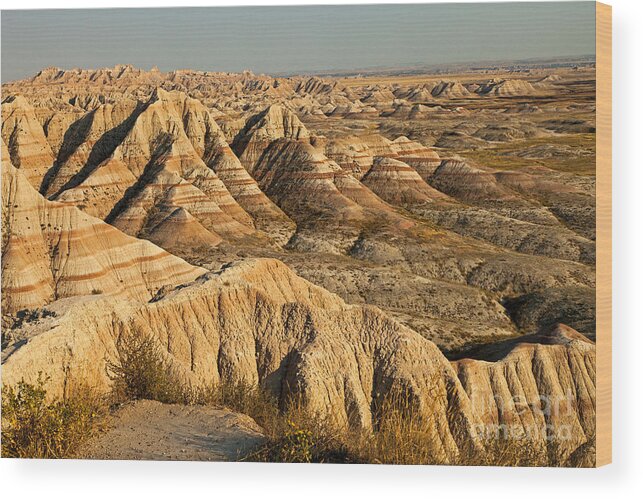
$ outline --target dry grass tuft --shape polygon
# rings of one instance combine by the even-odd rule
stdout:
[[[485,442],[480,447],[462,451],[457,458],[446,456],[432,420],[421,415],[415,399],[403,389],[393,390],[374,403],[373,431],[359,431],[313,413],[296,397],[281,402],[273,395],[260,387],[238,382],[224,381],[218,384],[195,388],[184,385],[174,376],[154,338],[138,337],[122,338],[119,347],[120,361],[109,365],[114,383],[114,399],[120,401],[145,398],[170,403],[224,407],[251,417],[261,426],[267,439],[267,444],[243,459],[266,462],[421,464],[445,464],[510,466],[543,464],[541,457],[528,443],[502,439]],[[423,408],[424,414],[431,412],[431,408]],[[439,394],[435,394],[434,400],[440,400]]]
[[[443,446],[433,421],[425,416],[432,408],[418,409],[418,401],[403,389],[393,390],[373,402],[373,430],[357,430],[314,414],[297,396],[281,402],[269,392],[257,386],[231,381],[195,388],[184,384],[174,374],[156,340],[150,337],[128,336],[119,341],[119,361],[108,363],[108,370],[113,382],[112,402],[117,404],[134,399],[151,399],[159,402],[224,407],[251,417],[262,427],[267,440],[266,444],[243,459],[265,462],[312,463],[447,464],[472,465],[520,466],[548,465],[546,455],[528,442],[501,438],[490,440],[468,450],[462,450],[457,457],[444,455]],[[77,390],[64,400],[46,403],[45,380],[40,378],[35,386],[21,381],[16,388],[4,387],[2,398],[2,455],[9,457],[71,457],[81,443],[91,436],[107,411],[107,402],[86,389]],[[441,400],[440,395],[436,393],[432,400]],[[462,435],[461,441],[471,440]]]
[[[118,344],[119,358],[116,362],[107,361],[108,374],[113,382],[113,402],[120,403],[130,400],[146,399],[158,401],[164,403],[185,403],[189,401],[189,396],[185,388],[172,374],[171,368],[154,338],[146,336],[129,335],[121,338]]]
[[[104,398],[98,395],[92,390],[84,386],[76,387],[65,399],[48,402],[45,386],[47,380],[40,375],[35,385],[22,381],[14,387],[4,386],[2,390],[2,457],[27,458],[59,458],[72,457],[82,443],[92,436],[100,425],[107,412],[107,405]]]

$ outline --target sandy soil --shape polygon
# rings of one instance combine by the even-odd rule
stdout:
[[[89,459],[140,460],[184,460],[207,461],[232,461],[237,460],[264,442],[260,427],[250,417],[223,409],[199,406],[168,405],[153,401],[137,401],[122,408],[113,417],[108,430],[92,440],[81,451],[79,457]]]

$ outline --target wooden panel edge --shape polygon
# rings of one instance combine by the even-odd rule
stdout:
[[[596,250],[597,254],[596,267],[596,341],[597,358],[596,381],[596,466],[602,466],[612,462],[612,225],[612,63],[612,8],[608,5],[596,2],[596,209]]]

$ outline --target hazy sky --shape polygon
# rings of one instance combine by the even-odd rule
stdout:
[[[594,2],[562,2],[558,3],[511,3],[338,6],[116,9],[1,11],[2,43],[2,82],[33,75],[46,66],[95,68],[127,63],[148,69],[155,65],[163,71],[184,68],[221,71],[291,72],[482,61],[595,54]]]

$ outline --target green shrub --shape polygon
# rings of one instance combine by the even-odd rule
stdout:
[[[293,421],[287,421],[288,427],[282,437],[273,442],[271,452],[271,459],[277,462],[296,463],[308,463],[312,462],[313,456],[313,450],[315,446],[315,439],[312,431],[298,427]]]
[[[172,375],[171,368],[154,338],[150,336],[129,335],[121,338],[118,345],[119,359],[115,362],[107,361],[108,374],[113,382],[113,397],[115,402],[119,403],[128,400],[145,399],[158,401],[164,403],[187,403],[188,394],[186,390],[176,377]]]
[[[4,386],[2,392],[2,456],[21,458],[58,458],[71,457],[85,440],[90,437],[99,426],[106,413],[105,401],[89,389],[82,387],[75,389],[72,394],[64,399],[47,402],[47,393],[45,387],[46,380],[40,374],[35,385],[22,381],[14,387]]]
[[[299,400],[294,399],[285,404],[286,408],[281,411],[276,399],[258,387],[253,389],[237,392],[248,398],[240,405],[238,398],[236,407],[229,407],[249,415],[262,427],[267,440],[265,445],[250,455],[245,457],[245,460],[265,462],[314,463],[349,462],[347,448],[342,439],[342,434],[334,424],[307,409]],[[245,407],[248,411],[241,411],[238,407]]]

